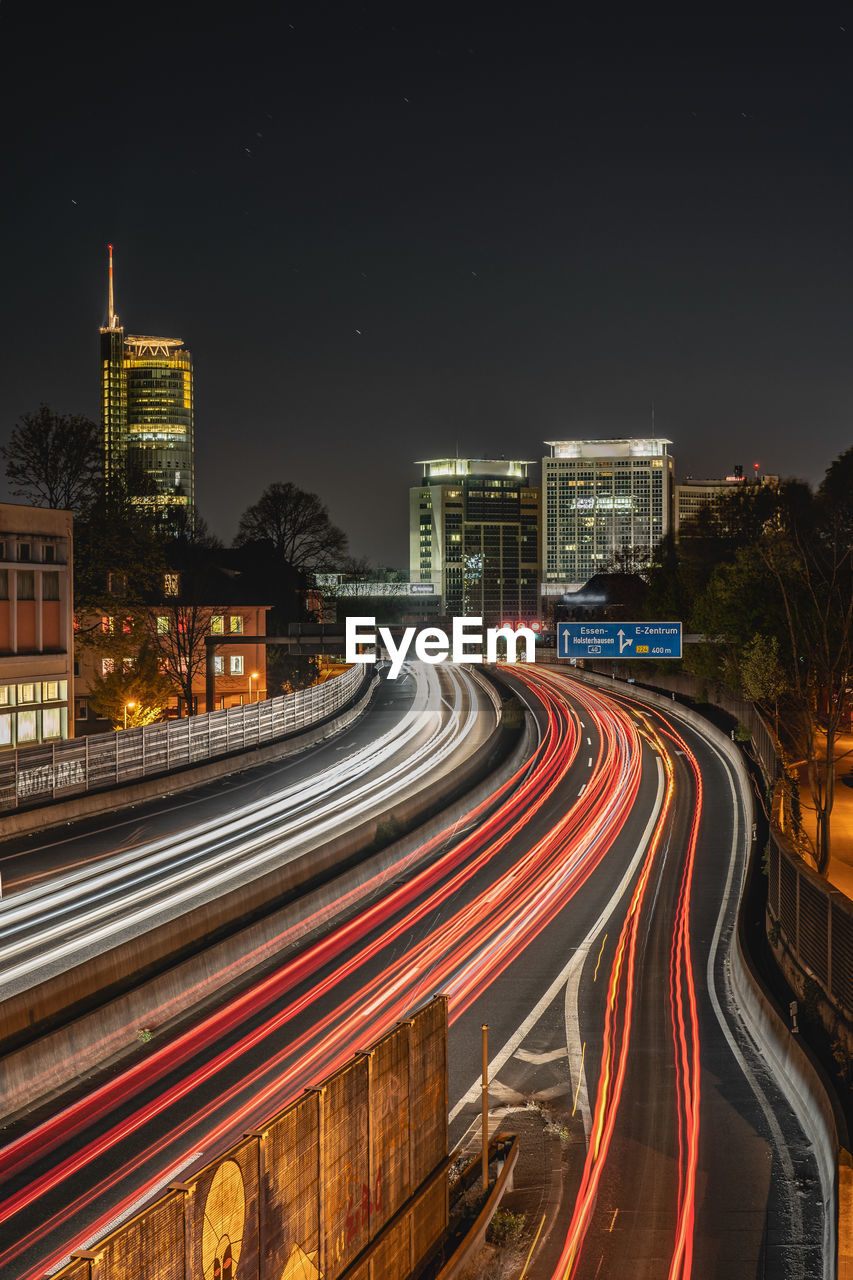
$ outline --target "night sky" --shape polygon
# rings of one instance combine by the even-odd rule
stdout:
[[[832,458],[853,443],[853,2],[771,6],[555,4],[298,3],[195,6],[34,4],[0,3],[0,71],[4,166],[0,436],[43,399],[57,410],[99,416],[98,329],[106,317],[106,244],[114,242],[118,313],[127,331],[183,337],[195,360],[197,502],[215,532],[230,541],[240,513],[271,480],[289,480],[320,493],[357,553],[390,564],[407,565],[407,491],[418,475],[413,459],[448,454],[541,458],[545,438],[649,433],[653,402],[657,432],[672,439],[678,475],[724,474],[736,463],[817,481]]]

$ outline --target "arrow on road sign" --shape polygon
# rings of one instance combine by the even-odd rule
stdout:
[[[619,649],[620,655],[624,650],[624,649],[633,643],[633,639],[630,637],[626,639],[624,631],[621,628],[617,633],[620,645]]]

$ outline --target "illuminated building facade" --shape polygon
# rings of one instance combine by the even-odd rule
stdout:
[[[552,453],[542,461],[543,515],[543,594],[549,595],[558,590],[575,589],[606,567],[620,553],[629,553],[647,563],[657,543],[670,531],[673,483],[673,460],[667,449],[671,441],[658,437],[603,440],[568,440],[547,442]]]
[[[131,504],[149,511],[156,520],[166,523],[178,508],[191,508],[194,503],[194,437],[192,356],[179,338],[126,335],[114,310],[112,249],[110,245],[108,326],[101,329],[101,372],[106,484],[112,496],[124,495]]]
[[[67,511],[1,503],[0,508],[0,750],[59,741],[72,735],[73,723],[69,715],[73,693],[73,593],[72,570],[73,532],[72,512]]]
[[[482,616],[487,625],[534,620],[539,617],[539,550],[540,492],[528,479],[529,462],[456,458],[422,461],[423,481],[410,490],[410,584],[437,582],[440,586],[444,614],[455,616]]]

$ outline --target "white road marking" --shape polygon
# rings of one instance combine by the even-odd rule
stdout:
[[[591,1118],[584,1063],[584,1050],[579,1028],[578,994],[584,963],[596,939],[608,922],[631,883],[643,857],[652,834],[662,805],[665,787],[665,777],[661,759],[657,757],[658,788],[654,806],[636,851],[619,884],[597,920],[566,967],[565,1017],[568,1055],[571,1078],[577,1082],[577,1101],[583,1117],[585,1132],[588,1141],[591,1125]]]
[[[517,1050],[565,985],[576,965],[580,969],[587,952],[576,951],[534,1007],[490,1063],[488,1072],[490,1080],[497,1075],[507,1061]],[[618,888],[588,937],[595,936],[606,922],[612,909],[611,905],[618,901],[631,879],[644,851],[645,845],[653,828],[662,799],[663,791],[663,770],[658,760],[659,780],[658,792],[654,809],[636,852]],[[453,1122],[467,1104],[477,1101],[481,1098],[481,1082],[479,1077],[454,1105],[449,1114],[449,1122]],[[567,1039],[568,1054],[571,1061],[571,1045]]]
[[[721,760],[731,792],[734,815],[731,850],[727,878],[708,955],[707,968],[707,987],[714,1012],[734,1058],[740,1067],[763,1113],[772,1136],[772,1141],[784,1172],[783,1184],[787,1192],[788,1212],[793,1240],[802,1239],[802,1209],[799,1197],[791,1192],[795,1177],[792,1159],[777,1118],[760,1084],[734,1038],[724,1014],[716,987],[715,966],[727,907],[732,894],[739,836],[739,805],[730,763],[709,739],[701,735],[703,741]],[[745,860],[736,897],[740,900],[746,869]],[[737,1005],[730,989],[727,994],[730,1008]],[[793,1099],[788,1098],[793,1110],[797,1112]],[[802,1118],[798,1116],[803,1129],[807,1132]],[[745,1020],[741,1014],[741,1024],[746,1029]]]
[[[560,1048],[555,1050],[537,1053],[519,1048],[514,1055],[519,1060],[536,1065],[540,1065],[560,1059],[567,1056],[567,1050]]]

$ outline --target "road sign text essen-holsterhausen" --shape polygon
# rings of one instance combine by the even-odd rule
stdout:
[[[557,651],[560,658],[587,658],[598,659],[617,658],[680,659],[682,655],[682,624],[678,622],[570,622],[557,624]]]

